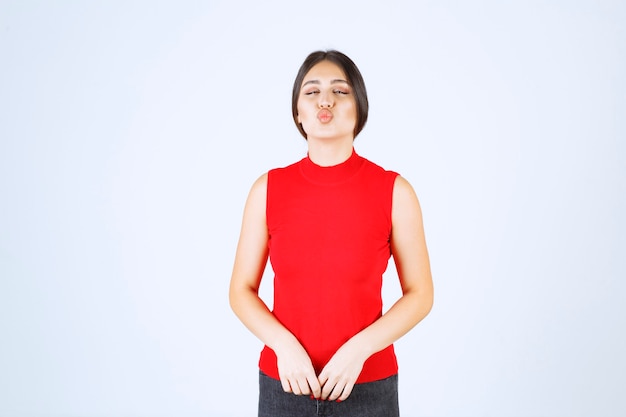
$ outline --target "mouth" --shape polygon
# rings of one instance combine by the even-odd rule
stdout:
[[[327,109],[322,109],[318,112],[317,117],[320,122],[324,124],[329,123],[333,118],[333,114]]]

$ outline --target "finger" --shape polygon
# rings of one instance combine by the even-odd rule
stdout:
[[[310,390],[308,382],[305,378],[304,380],[300,380],[299,379],[298,384],[300,391],[300,395],[310,395]]]
[[[329,396],[333,390],[336,384],[330,380],[326,380],[322,387],[321,398],[321,399],[326,400]]]
[[[344,401],[348,398],[352,391],[354,387],[354,383],[348,383],[344,388],[341,395],[338,399],[338,401]]]
[[[322,372],[317,379],[318,379],[319,383],[320,386],[324,386],[325,384],[328,380],[329,379],[327,375],[323,372]]]
[[[296,379],[295,381],[291,382],[290,380],[290,384],[292,388],[292,392],[296,395],[301,395],[302,393],[299,385]]]
[[[328,397],[329,402],[330,401],[334,401],[339,398],[343,391],[345,385],[343,383],[339,383],[337,384],[336,384]]]
[[[291,387],[288,380],[285,378],[281,378],[280,380],[283,390],[283,391],[288,393],[292,392]]]
[[[321,387],[320,383],[317,378],[315,376],[308,378],[307,379],[308,384],[311,389],[312,395],[316,398],[320,398],[321,394]]]

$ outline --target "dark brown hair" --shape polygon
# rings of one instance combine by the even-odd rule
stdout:
[[[365,84],[361,74],[358,68],[350,58],[341,52],[334,50],[318,51],[310,53],[301,66],[294,82],[292,94],[292,113],[295,124],[302,135],[306,139],[307,135],[298,121],[298,116],[297,105],[303,80],[312,67],[323,61],[329,61],[337,65],[344,73],[353,91],[357,109],[357,118],[354,130],[354,138],[358,135],[365,125],[368,117],[368,112],[369,106]]]

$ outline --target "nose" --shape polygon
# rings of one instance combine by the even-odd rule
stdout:
[[[321,93],[319,96],[319,107],[322,108],[330,108],[334,105],[334,101],[332,96],[333,95],[326,92],[325,93]]]

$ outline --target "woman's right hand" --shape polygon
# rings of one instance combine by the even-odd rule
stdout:
[[[277,357],[277,364],[281,383],[284,391],[293,393],[297,395],[311,395],[318,399],[321,395],[321,387],[310,358],[305,350],[299,342],[295,339],[290,341],[275,350]]]
[[[272,348],[277,356],[280,379],[284,390],[299,395],[313,395],[318,399],[321,394],[321,388],[308,354],[294,335],[285,328],[270,311],[258,295],[259,288],[268,258],[268,247],[269,237],[266,218],[267,174],[263,174],[254,184],[247,199],[239,242],[237,248],[229,292],[229,298],[232,309],[246,326],[266,345]]]

